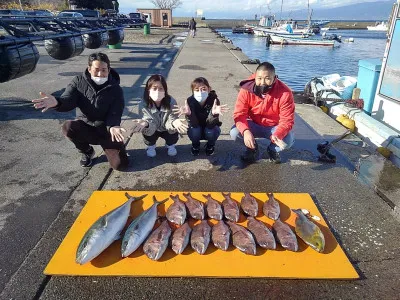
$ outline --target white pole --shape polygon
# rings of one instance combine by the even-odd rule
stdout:
[[[21,0],[19,0],[20,8],[22,10],[23,10],[22,3],[21,5]]]

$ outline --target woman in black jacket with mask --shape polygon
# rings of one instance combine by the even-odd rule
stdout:
[[[221,131],[220,129],[221,123],[218,116],[228,110],[227,105],[221,105],[216,92],[212,90],[207,80],[203,77],[197,77],[191,84],[192,95],[187,99],[184,107],[174,109],[175,113],[185,114],[189,125],[188,135],[192,143],[191,153],[195,156],[199,155],[200,151],[200,140],[206,140],[205,151],[207,156],[214,154],[215,143],[219,136]]]

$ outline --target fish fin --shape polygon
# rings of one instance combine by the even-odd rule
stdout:
[[[107,216],[104,216],[101,221],[101,225],[102,227],[106,227],[108,223],[107,218]]]

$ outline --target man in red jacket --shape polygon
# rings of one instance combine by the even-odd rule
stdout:
[[[271,142],[267,149],[271,163],[281,163],[280,151],[291,147],[294,142],[294,136],[292,130],[294,123],[294,116],[295,108],[293,95],[291,90],[283,82],[279,80],[275,74],[275,69],[273,65],[267,62],[263,62],[256,68],[256,73],[240,83],[241,88],[237,100],[233,116],[235,123],[230,133],[234,141],[238,138],[243,140],[246,147],[246,152],[241,156],[242,160],[249,163],[253,163],[258,159],[259,151],[255,138],[262,138],[269,139]]]

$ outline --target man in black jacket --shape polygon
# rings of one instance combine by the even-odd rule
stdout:
[[[120,78],[117,72],[111,68],[109,58],[104,53],[94,53],[89,56],[88,63],[88,67],[82,75],[76,76],[68,86],[62,95],[58,98],[40,92],[41,98],[32,100],[36,109],[42,109],[42,113],[50,108],[54,108],[58,111],[63,112],[72,110],[76,108],[76,115],[77,119],[64,122],[62,129],[63,134],[74,143],[76,147],[82,154],[80,163],[82,167],[90,167],[95,153],[92,145],[101,145],[104,150],[110,164],[113,169],[120,170],[124,168],[128,165],[128,158],[125,149],[123,132],[127,132],[124,128],[120,127],[121,119],[124,107],[124,101],[123,92],[119,84]]]

